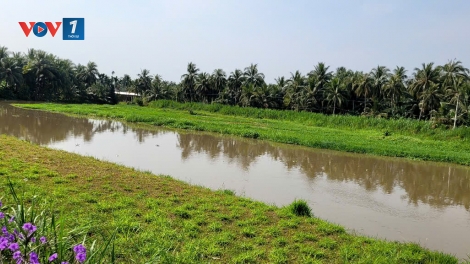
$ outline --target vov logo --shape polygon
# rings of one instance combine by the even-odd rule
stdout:
[[[85,30],[84,18],[63,18],[62,22],[55,22],[55,27],[52,22],[29,22],[29,27],[26,22],[19,22],[20,25],[26,37],[29,37],[31,30],[36,37],[42,37],[46,36],[49,31],[53,38],[62,24],[63,26],[63,40],[84,40]]]

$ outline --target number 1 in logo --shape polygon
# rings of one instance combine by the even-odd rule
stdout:
[[[75,34],[76,27],[77,23],[77,20],[73,20],[75,21],[71,21],[70,24],[71,26],[72,24],[72,29],[71,34]]]
[[[85,28],[84,22],[84,18],[63,18],[63,40],[84,40]]]

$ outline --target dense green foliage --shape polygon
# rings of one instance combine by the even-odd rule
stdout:
[[[75,65],[69,60],[64,60],[42,51],[30,49],[26,54],[8,52],[8,48],[0,46],[0,98],[15,99],[89,102],[93,101],[115,103],[114,91],[130,91],[141,95],[146,102],[161,99],[169,99],[181,102],[217,102],[223,104],[264,108],[314,112],[328,114],[343,114],[393,118],[413,118],[421,120],[430,120],[435,124],[442,124],[452,127],[469,124],[470,89],[469,70],[462,65],[460,61],[453,60],[444,65],[423,64],[409,74],[402,66],[391,70],[383,66],[378,66],[369,72],[359,72],[340,67],[333,72],[323,63],[318,63],[306,76],[295,70],[288,78],[278,77],[273,85],[266,83],[264,74],[260,73],[256,64],[252,64],[243,70],[236,69],[228,75],[221,69],[216,69],[212,74],[201,72],[193,62],[188,64],[186,73],[181,76],[181,82],[177,84],[172,82],[165,81],[158,75],[153,76],[144,68],[134,81],[129,75],[119,77],[100,74],[95,63],[91,62],[86,65]]]
[[[91,102],[112,103],[116,103],[115,89],[118,84],[118,78],[114,76],[110,77],[104,74],[98,72],[97,66],[94,62],[90,62],[86,65],[75,65],[69,60],[61,59],[53,55],[40,50],[31,49],[25,54],[17,52],[9,52],[7,48],[0,46],[0,98],[11,99],[51,101]]]
[[[153,126],[165,126],[175,128],[214,132],[252,138],[263,139],[276,142],[300,145],[311,147],[395,157],[404,157],[416,159],[451,162],[470,166],[470,146],[468,139],[469,128],[462,127],[452,130],[443,128],[429,129],[430,122],[411,120],[389,120],[358,116],[337,116],[309,113],[216,105],[194,104],[183,104],[167,101],[157,102],[148,107],[144,107],[122,104],[117,105],[63,104],[17,104],[16,106],[32,109],[37,109],[86,116],[94,116],[106,118],[118,119],[129,122],[136,122]],[[168,109],[173,106],[184,110]],[[213,111],[199,110],[193,109],[208,109]]]
[[[8,193],[8,183],[6,178],[10,177],[16,188],[25,192],[25,197],[31,197],[35,194],[46,199],[56,212],[60,212],[64,229],[87,228],[89,238],[103,244],[116,230],[114,251],[117,263],[333,263],[459,263],[455,257],[425,249],[416,244],[391,242],[348,234],[343,227],[312,217],[294,215],[289,206],[280,208],[233,195],[232,191],[215,191],[181,182],[165,176],[158,176],[87,157],[42,147],[7,136],[0,136],[0,193]],[[3,202],[12,203],[12,199],[7,195]]]

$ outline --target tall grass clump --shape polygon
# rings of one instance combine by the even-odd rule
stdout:
[[[109,263],[114,263],[114,245],[110,251],[109,247],[114,236],[104,245],[100,247],[94,241],[89,243],[86,238],[87,229],[77,228],[73,230],[65,230],[59,219],[49,210],[38,210],[37,197],[32,198],[32,206],[26,207],[23,199],[19,198],[14,189],[13,184],[9,181],[9,186],[12,198],[15,204],[11,206],[4,205],[0,198],[0,224],[1,228],[0,239],[0,263],[26,263],[30,264],[51,263],[56,263],[67,264],[78,263],[82,264],[101,263],[106,260]],[[109,250],[111,256],[106,258]]]
[[[311,217],[312,215],[311,209],[305,200],[296,200],[289,205],[289,210],[294,214],[297,216],[304,216]]]
[[[451,130],[443,126],[437,126],[433,122],[422,120],[415,120],[403,118],[395,119],[379,118],[371,116],[332,115],[308,112],[299,112],[291,110],[286,110],[266,109],[249,107],[231,106],[214,103],[213,104],[195,103],[181,103],[174,101],[164,100],[150,102],[149,106],[155,108],[165,108],[179,110],[193,110],[204,111],[226,115],[265,119],[283,120],[301,123],[312,126],[326,127],[331,128],[358,129],[372,129],[385,130],[409,134],[420,134],[442,139],[447,135],[461,138],[470,135],[470,129],[463,127]]]

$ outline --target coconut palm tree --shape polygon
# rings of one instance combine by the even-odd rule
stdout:
[[[36,55],[39,50],[36,50],[32,48],[30,50],[29,48],[26,54],[27,59],[30,60],[34,60],[36,56]]]
[[[449,99],[449,103],[455,105],[453,129],[455,129],[457,122],[457,121],[459,114],[459,110],[463,110],[467,109],[470,90],[470,88],[467,82],[462,78],[458,78],[454,84],[446,89],[446,94]]]
[[[252,106],[254,106],[254,99],[256,91],[255,86],[255,85],[251,83],[242,86],[242,90],[240,98],[240,104],[245,107]]]
[[[434,63],[429,63],[427,64],[423,63],[421,68],[415,68],[415,72],[413,75],[413,79],[408,87],[410,92],[413,96],[418,97],[420,93],[424,92],[427,89],[433,84],[438,84],[440,77],[440,70],[438,67],[434,67]]]
[[[4,46],[0,46],[0,60],[4,58],[8,58],[10,53],[8,50],[8,48]]]
[[[92,85],[87,88],[87,92],[88,92],[90,97],[94,99],[92,100],[97,100],[102,102],[106,102],[110,93],[110,89],[112,86],[112,80],[107,75],[103,74],[98,74],[97,79]]]
[[[424,115],[426,111],[430,111],[435,110],[440,106],[441,100],[443,98],[443,94],[439,85],[435,83],[430,83],[430,84],[427,89],[420,93],[419,98],[420,102],[419,103],[420,112],[419,117],[419,121],[423,115]]]
[[[255,86],[260,86],[264,84],[265,82],[264,80],[265,76],[264,74],[259,72],[257,66],[257,64],[251,64],[250,66],[245,68],[244,73],[245,80],[245,84],[252,84]]]
[[[33,80],[34,89],[34,93],[33,98],[37,100],[43,99],[44,95],[44,90],[50,82],[59,76],[59,71],[55,66],[53,62],[53,58],[46,53],[42,51],[38,51],[34,53],[35,57],[27,63],[23,70],[23,74],[28,74],[32,76]]]
[[[146,99],[148,102],[156,100],[165,99],[170,99],[171,95],[170,86],[168,82],[164,81],[160,75],[155,75],[153,80],[152,81],[151,85],[151,89],[146,91],[145,96],[146,94]]]
[[[228,93],[229,101],[234,103],[232,104],[235,105],[239,103],[241,94],[241,90],[244,82],[245,82],[245,78],[242,71],[239,69],[234,70],[236,71],[231,72],[227,82],[228,89]]]
[[[281,76],[275,79],[276,84],[280,89],[285,90],[287,87],[287,82],[284,76]]]
[[[406,71],[404,67],[399,67],[397,66],[394,70],[392,75],[390,76],[390,80],[386,86],[385,87],[385,96],[390,99],[390,101],[392,109],[392,114],[396,108],[397,102],[401,101],[400,100],[401,95],[402,96],[406,89],[405,83],[407,78]]]
[[[275,98],[272,97],[276,95],[276,94],[274,90],[270,89],[273,87],[265,84],[262,85],[255,88],[254,99],[256,103],[255,107],[270,108],[276,108],[276,102]]]
[[[16,93],[16,87],[18,87],[21,83],[23,79],[22,70],[12,58],[5,57],[1,59],[0,60],[0,80],[5,80],[7,85],[7,87],[12,88]]]
[[[422,98],[429,97],[430,94],[437,94],[437,90],[440,79],[440,71],[439,67],[434,67],[434,63],[429,63],[427,64],[423,63],[421,68],[415,68],[415,72],[413,75],[413,79],[408,87],[409,93],[420,102],[420,112],[418,120],[420,120],[424,112],[425,107],[421,107],[423,104]],[[427,92],[427,96],[422,94]],[[433,88],[431,89],[431,85]]]
[[[162,80],[161,76],[157,74],[158,75],[155,75],[151,83],[151,88],[145,92],[145,99],[149,102],[156,100],[158,100],[160,95]]]
[[[450,100],[449,103],[454,104],[455,106],[453,130],[456,126],[459,109],[465,109],[467,100],[468,92],[466,84],[466,80],[468,80],[468,76],[469,70],[462,66],[461,62],[453,60],[450,61],[442,67],[442,82],[445,89],[446,93]]]
[[[86,88],[90,87],[96,82],[98,78],[99,72],[97,68],[97,64],[93,62],[89,61],[86,66],[82,67],[81,68],[78,77],[80,81],[84,83]]]
[[[341,79],[334,77],[328,84],[324,92],[326,96],[326,101],[329,103],[333,102],[333,115],[335,115],[336,105],[341,106],[345,99],[344,94],[343,96],[342,86],[340,80]]]
[[[198,94],[201,99],[202,97],[203,102],[207,103],[209,98],[211,97],[212,90],[211,77],[209,74],[204,72],[199,74],[196,79],[195,88],[196,93]]]
[[[310,83],[310,82],[301,90],[300,101],[300,107],[308,111],[313,111],[317,107],[319,94],[317,87],[313,84],[314,82]]]
[[[351,70],[341,69],[344,67],[340,67],[339,69],[338,67],[335,77],[339,79],[341,84],[345,101],[343,105],[343,108],[347,108],[348,111],[350,108],[352,113],[356,113],[356,109],[355,107],[357,96],[355,92],[355,88],[354,85],[359,75],[359,72],[354,72]]]
[[[443,66],[441,68],[442,72],[443,84],[446,86],[452,86],[452,83],[455,83],[457,79],[462,78],[468,78],[469,76],[469,69],[464,67],[460,61],[451,60]]]
[[[182,88],[185,99],[189,99],[190,101],[194,101],[196,95],[195,90],[196,81],[199,70],[194,63],[190,62],[187,66],[187,73],[182,75],[181,77],[182,81]]]
[[[130,91],[130,89],[132,86],[133,81],[131,77],[127,74],[123,74],[125,75],[120,79],[119,83],[120,82],[121,91]]]
[[[222,69],[215,69],[211,77],[214,83],[214,87],[216,91],[217,92],[218,92],[222,91],[227,83],[226,74]]]
[[[222,69],[215,69],[211,77],[213,84],[213,92],[212,90],[213,95],[211,95],[212,100],[217,97],[219,93],[223,91],[225,88],[227,83],[226,74]]]
[[[138,78],[136,80],[136,84],[135,89],[136,87],[136,93],[140,95],[143,95],[152,88],[152,80],[153,76],[151,75],[150,74],[149,70],[145,69],[144,69],[138,74]]]
[[[364,98],[364,111],[362,112],[366,112],[367,104],[367,100],[369,96],[370,98],[372,91],[372,79],[371,79],[369,74],[360,73],[356,79],[354,85],[354,89],[356,93],[357,96],[363,96]]]
[[[374,107],[377,107],[377,104],[383,94],[385,88],[389,81],[389,70],[387,67],[383,66],[378,66],[375,68],[371,70],[370,76],[372,83],[372,90],[371,92],[372,98],[374,102]]]
[[[269,107],[272,108],[277,109],[281,109],[284,104],[283,102],[285,95],[285,90],[279,86],[274,84],[271,84],[267,85],[268,92],[268,96],[267,97],[269,101]]]
[[[307,85],[306,78],[298,70],[294,73],[291,73],[291,77],[286,81],[286,103],[288,107],[297,111],[301,110],[305,105],[306,98],[304,92]]]
[[[77,93],[77,89],[75,77],[75,64],[70,60],[59,59],[55,61],[55,66],[58,70],[60,76],[56,79],[58,90],[58,96],[63,100],[69,101],[73,100]]]
[[[320,62],[314,67],[314,70],[309,73],[308,74],[309,77],[313,77],[316,81],[317,90],[322,92],[328,82],[332,79],[333,75],[333,74],[329,69],[330,67],[325,64],[326,63]]]
[[[27,58],[22,54],[24,53],[18,52],[12,52],[11,55],[12,60],[21,68],[27,64]]]

